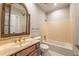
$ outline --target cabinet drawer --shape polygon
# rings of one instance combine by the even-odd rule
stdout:
[[[16,56],[25,56],[29,54],[30,53],[35,50],[36,46],[34,45],[21,51],[17,53],[16,52]]]

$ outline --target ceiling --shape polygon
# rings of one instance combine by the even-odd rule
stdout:
[[[42,9],[45,13],[49,13],[53,11],[58,9],[63,8],[69,7],[70,4],[68,3],[55,3],[57,4],[51,3],[37,3],[36,5]]]

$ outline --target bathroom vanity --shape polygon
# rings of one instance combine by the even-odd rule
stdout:
[[[30,46],[19,51],[13,54],[10,55],[12,56],[36,56],[40,55],[40,48],[39,47],[40,43],[38,43],[40,42],[36,43]]]
[[[26,41],[22,43],[21,44],[21,45],[18,44],[14,42],[7,43],[0,46],[0,56],[36,56],[40,55],[40,40],[29,39],[27,40],[26,38]]]

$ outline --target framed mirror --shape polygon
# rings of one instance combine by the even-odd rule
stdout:
[[[2,6],[2,13],[1,26],[1,37],[7,37],[12,36],[25,35],[29,35],[30,33],[30,16],[25,5],[21,3],[17,3],[7,4],[3,3]]]

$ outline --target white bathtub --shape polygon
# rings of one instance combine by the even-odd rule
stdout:
[[[73,52],[73,48],[71,44],[60,42],[59,41],[47,40],[48,41],[43,40],[42,43],[44,43],[48,45],[49,45],[50,49],[51,50],[64,55],[67,56],[73,56],[74,55]]]

